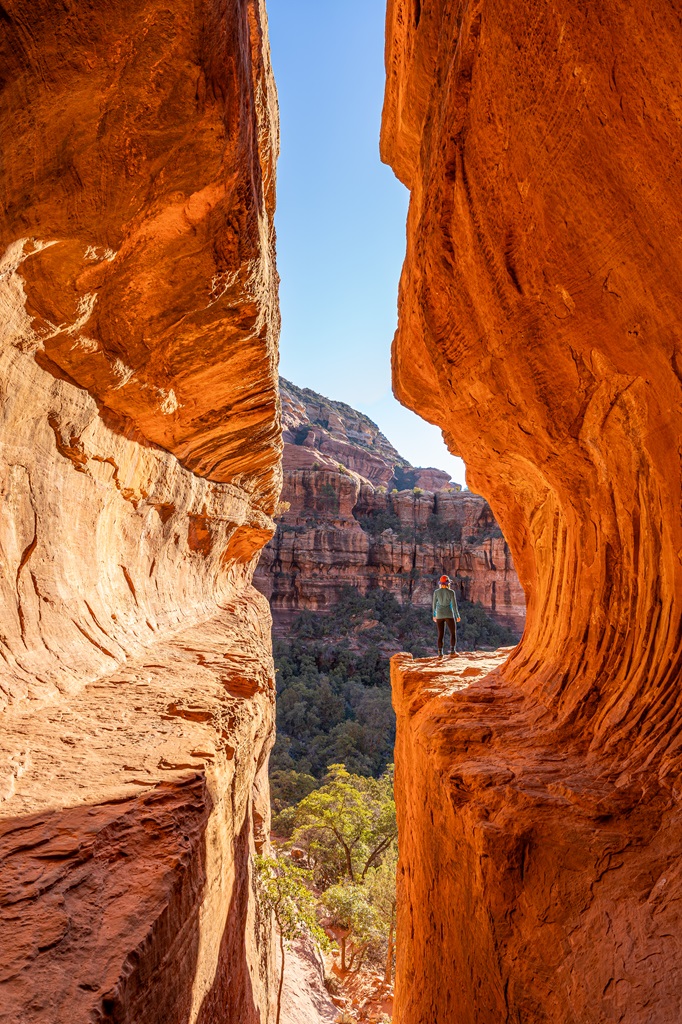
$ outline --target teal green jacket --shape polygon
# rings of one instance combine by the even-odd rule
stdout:
[[[459,614],[457,605],[456,596],[452,589],[445,587],[440,587],[434,592],[433,599],[433,617],[440,619],[457,618]]]

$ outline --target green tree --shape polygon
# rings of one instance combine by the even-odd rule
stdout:
[[[360,970],[367,950],[378,936],[380,925],[377,912],[368,899],[369,893],[367,887],[351,882],[346,879],[326,890],[321,897],[322,904],[328,914],[328,925],[337,936],[341,952],[341,969],[343,973]]]
[[[326,859],[335,853],[341,857],[341,874],[352,883],[363,880],[369,868],[378,865],[381,855],[391,846],[397,835],[392,766],[378,779],[349,774],[342,763],[329,766],[325,784],[304,798],[296,807],[294,841],[305,846],[311,859],[324,867]]]
[[[279,931],[281,966],[277,999],[276,1024],[280,1022],[285,960],[285,944],[302,934],[309,934],[325,949],[329,949],[329,939],[318,923],[316,911],[317,901],[309,886],[312,879],[311,873],[295,866],[286,858],[273,858],[258,856],[256,860],[256,889],[258,901],[265,912],[273,914]]]
[[[397,909],[396,878],[398,852],[396,842],[386,853],[379,867],[371,869],[366,876],[365,885],[370,903],[375,911],[379,929],[386,944],[384,978],[386,984],[391,984],[393,975],[393,966],[395,947],[396,913]]]
[[[271,802],[273,810],[278,812],[297,803],[319,786],[320,782],[310,775],[292,770],[274,770],[270,775]]]

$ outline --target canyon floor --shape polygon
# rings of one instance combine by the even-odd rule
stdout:
[[[287,950],[285,962],[282,1020],[285,1024],[330,1024],[340,1019],[350,1022],[388,1022],[393,1004],[393,986],[382,985],[382,976],[376,965],[369,964],[356,974],[340,975],[336,961],[338,954],[316,957],[306,942],[296,942]],[[495,651],[462,653],[454,656],[414,658],[404,652],[393,657],[396,709],[411,720],[412,728],[418,728],[419,719],[428,719],[441,702],[456,693],[464,692],[474,682],[497,670],[505,661],[512,648],[502,648]],[[334,1000],[324,986],[324,975],[334,979]]]

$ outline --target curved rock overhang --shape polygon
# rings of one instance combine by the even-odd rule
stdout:
[[[679,791],[682,645],[682,544],[680,435],[682,424],[679,53],[682,42],[679,14],[670,4],[578,3],[389,0],[382,154],[411,192],[398,328],[393,350],[394,389],[404,403],[443,428],[449,447],[467,462],[470,486],[487,498],[509,543],[527,598],[527,626],[520,646],[485,679],[460,688],[429,704],[434,687],[409,663],[394,665],[399,726],[397,769],[403,820],[403,939],[398,1021],[474,1021],[666,1021],[679,1015],[681,884],[674,864],[680,836]],[[431,801],[448,841],[438,865],[428,857]],[[422,774],[400,760],[421,759],[430,797],[413,780]],[[430,877],[432,921],[418,907],[428,898]],[[442,969],[451,979],[447,1003]]]
[[[281,480],[277,366],[278,313],[273,220],[278,119],[263,0],[194,0],[93,3],[3,0],[0,11],[2,169],[0,239],[0,487],[2,494],[0,605],[0,793],[2,1006],[8,1022],[109,1021],[209,1024],[229,1014],[246,1023],[266,1020],[271,996],[269,923],[259,920],[252,897],[250,855],[268,836],[267,758],[274,731],[274,682],[267,603],[250,585],[257,554],[271,536]]]

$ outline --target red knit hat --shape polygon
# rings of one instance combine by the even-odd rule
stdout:
[[[448,576],[444,575],[442,577],[441,575],[439,582],[442,583],[449,583],[450,581]]]

